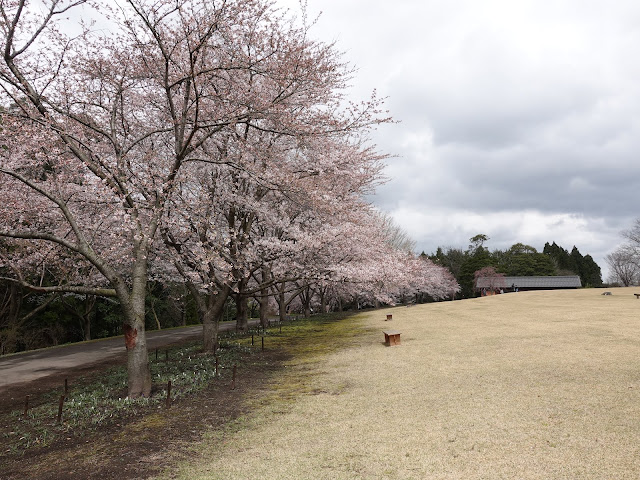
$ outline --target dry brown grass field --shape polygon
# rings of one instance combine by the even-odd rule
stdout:
[[[522,292],[469,300],[395,308],[363,313],[344,321],[360,323],[365,329],[344,349],[305,361],[293,359],[272,387],[274,394],[224,431],[210,434],[176,468],[166,473],[167,478],[202,479],[640,479],[640,302],[634,295],[640,288],[617,288],[607,297],[598,289],[544,292]],[[386,328],[400,329],[402,346],[384,347],[382,331]],[[387,313],[393,314],[392,322],[384,322]]]

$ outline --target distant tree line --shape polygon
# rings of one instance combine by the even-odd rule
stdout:
[[[555,243],[545,243],[543,251],[539,252],[532,246],[521,243],[517,243],[505,250],[498,249],[491,251],[484,245],[490,238],[482,233],[470,238],[470,243],[466,250],[452,247],[444,248],[439,246],[436,252],[429,255],[421,254],[430,259],[435,263],[449,269],[458,282],[461,288],[459,298],[469,298],[475,296],[474,287],[474,273],[485,267],[493,267],[498,273],[502,273],[508,276],[541,276],[578,275],[584,287],[602,287],[601,269],[590,255],[582,255],[575,245],[570,252]]]

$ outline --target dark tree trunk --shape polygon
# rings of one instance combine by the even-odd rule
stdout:
[[[24,296],[20,287],[12,282],[5,283],[5,290],[1,299],[0,310],[0,341],[3,353],[13,353],[18,350],[19,336],[19,332],[21,324],[20,317],[21,306],[23,302]]]
[[[129,398],[150,397],[152,384],[148,355],[145,328],[145,305],[148,283],[148,275],[146,258],[148,253],[144,248],[137,252],[137,258],[133,266],[131,284],[130,288],[120,277],[113,278],[112,283],[121,306],[123,315],[123,329],[125,345],[127,352],[128,393]]]
[[[118,295],[122,305],[124,320],[123,329],[125,345],[127,352],[128,392],[129,398],[150,397],[152,383],[148,358],[145,328],[146,275],[143,277],[134,275],[133,286],[129,295]]]
[[[311,288],[307,285],[300,293],[300,298],[303,305],[304,313],[305,318],[309,318],[311,315],[311,301],[312,293]]]
[[[238,294],[234,296],[236,304],[236,327],[238,332],[244,333],[248,332],[248,297],[242,294]]]
[[[91,332],[92,314],[88,314],[85,316],[84,331],[84,340],[87,341],[91,340]]]
[[[262,295],[266,295],[266,291],[261,290],[261,295],[258,300],[259,305],[260,325],[265,329],[268,325],[269,320],[268,315],[269,311],[268,306],[268,297]]]
[[[91,340],[92,336],[92,331],[91,329],[92,321],[95,316],[95,310],[97,299],[96,295],[86,295],[85,298],[85,308],[84,313],[85,323],[84,332],[86,341]]]
[[[279,310],[279,317],[280,321],[286,320],[287,314],[287,303],[286,303],[284,290],[285,288],[284,284],[282,284],[279,289],[277,299]]]
[[[268,325],[268,308],[269,300],[268,289],[266,285],[269,279],[269,273],[268,269],[264,268],[262,270],[262,287],[260,291],[260,296],[258,300],[260,309],[260,325],[265,329]]]
[[[206,302],[198,302],[201,307],[200,313],[203,327],[203,351],[206,353],[214,353],[218,340],[219,324],[222,318],[225,303],[230,293],[230,289],[226,284],[218,293],[209,293]]]
[[[326,293],[327,289],[326,287],[322,287],[321,289],[320,287],[320,312],[323,314],[327,312],[326,297]]]
[[[221,311],[217,312],[213,309],[207,311],[202,315],[203,335],[203,351],[206,353],[214,353],[217,345],[220,316]]]

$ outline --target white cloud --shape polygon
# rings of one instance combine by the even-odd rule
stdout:
[[[373,138],[383,151],[397,155],[385,169],[391,180],[381,188],[373,201],[388,212],[414,237],[420,249],[433,250],[439,245],[467,246],[469,237],[482,232],[490,236],[495,249],[521,242],[540,248],[549,240],[569,249],[575,244],[583,254],[590,253],[604,270],[604,255],[621,242],[619,231],[628,227],[638,214],[635,199],[640,188],[636,157],[640,149],[640,63],[635,60],[640,37],[640,3],[630,0],[557,0],[549,3],[532,0],[453,0],[446,2],[431,0],[307,0],[311,17],[324,10],[312,32],[325,41],[335,40],[347,59],[358,67],[352,95],[365,99],[373,88],[389,98],[388,107],[400,124],[382,127]],[[297,5],[296,0],[279,0],[281,4]]]
[[[419,210],[409,206],[402,206],[390,212],[392,216],[413,238],[420,239],[417,244],[417,250],[432,253],[440,246],[466,249],[470,238],[479,233],[487,235],[490,239],[486,245],[490,250],[499,249],[504,250],[518,242],[530,245],[542,252],[545,242],[554,242],[570,251],[575,244],[583,255],[591,254],[606,275],[605,256],[612,247],[620,243],[619,234],[624,225],[609,222],[606,218],[592,218],[570,213],[547,214],[534,210],[516,211],[494,211],[478,212],[442,209]],[[446,240],[442,241],[444,231]]]

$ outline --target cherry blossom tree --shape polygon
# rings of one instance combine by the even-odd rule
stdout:
[[[217,326],[225,301],[232,294],[240,306],[249,296],[258,296],[265,311],[267,294],[277,296],[281,316],[296,296],[308,311],[316,294],[323,308],[333,299],[356,297],[391,304],[417,290],[442,299],[458,287],[445,270],[415,257],[410,239],[363,199],[380,181],[383,156],[367,143],[368,130],[387,120],[375,96],[360,104],[347,103],[344,94],[351,72],[333,45],[310,40],[305,25],[298,26],[264,0],[125,0],[118,9],[108,10],[99,2],[44,0],[44,10],[21,0],[0,0],[0,27],[4,62],[0,67],[0,104],[4,104],[0,138],[0,191],[6,200],[0,207],[0,234],[7,246],[0,258],[7,278],[25,288],[44,293],[68,292],[117,298],[122,307],[131,396],[149,395],[151,388],[144,327],[145,299],[150,278],[185,282],[196,300],[202,321],[205,350],[213,350],[217,337]],[[91,12],[88,18],[99,18],[103,29],[80,24],[73,35],[65,35],[66,17],[81,7]],[[54,263],[59,280],[56,284],[35,284],[26,273],[44,262]]]
[[[211,351],[215,343],[218,322],[226,298],[233,295],[237,305],[239,331],[247,328],[245,304],[250,295],[261,299],[262,322],[266,321],[266,304],[269,287],[278,283],[284,289],[286,283],[308,276],[318,262],[314,253],[326,243],[318,233],[322,226],[322,218],[341,216],[351,204],[345,201],[348,195],[355,197],[361,193],[364,185],[370,185],[377,180],[382,156],[345,138],[352,137],[368,126],[350,119],[346,122],[337,118],[328,131],[321,118],[313,135],[290,128],[285,133],[275,132],[263,121],[259,129],[251,125],[229,137],[214,151],[209,151],[209,161],[193,166],[199,173],[187,176],[174,199],[175,203],[168,211],[173,220],[166,222],[163,236],[168,247],[178,254],[174,259],[175,265],[199,300],[200,315],[203,320],[205,350]],[[319,98],[312,98],[309,105],[301,105],[300,111],[325,101],[332,93],[330,88]],[[330,87],[330,77],[323,84]],[[298,293],[303,287],[295,287]]]
[[[478,282],[481,278],[484,281],[483,288],[493,290],[507,287],[506,286],[505,279],[505,273],[498,273],[493,266],[487,266],[479,270],[474,273],[475,283],[476,289],[479,289]]]
[[[460,289],[458,285],[448,271],[418,257],[412,252],[413,244],[408,235],[396,226],[388,216],[375,211],[361,210],[359,219],[355,216],[346,237],[349,241],[339,250],[346,256],[335,264],[332,291],[339,298],[343,299],[351,297],[371,305],[404,303],[406,298],[419,293],[428,295],[434,299],[445,299]]]
[[[337,62],[334,48],[307,40],[304,27],[296,30],[263,1],[127,0],[111,11],[105,3],[68,0],[46,0],[36,5],[23,0],[0,1],[0,24],[3,64],[0,68],[1,104],[5,105],[1,173],[3,198],[11,198],[1,213],[0,236],[29,244],[35,251],[50,243],[80,259],[104,279],[104,287],[77,283],[42,287],[31,285],[17,275],[14,280],[39,291],[67,291],[116,297],[122,306],[125,341],[128,353],[129,395],[149,395],[151,386],[144,330],[144,302],[151,258],[155,255],[158,228],[168,217],[166,213],[185,164],[211,161],[210,153],[221,147],[219,136],[249,128],[312,135],[320,128],[330,132],[338,122],[367,126],[377,111],[377,101],[345,107],[342,96],[334,94],[317,109],[307,99],[318,98],[329,88],[343,88],[349,72]],[[97,18],[102,28],[68,24],[81,6],[87,18]]]
[[[50,1],[46,4],[44,13],[22,1],[0,3],[4,63],[0,76],[6,99],[12,102],[11,119],[17,129],[27,130],[32,134],[19,136],[20,142],[7,147],[0,172],[8,179],[4,186],[27,196],[36,196],[42,206],[31,218],[47,215],[47,221],[23,224],[14,229],[15,216],[7,215],[0,235],[10,238],[53,243],[78,255],[91,264],[107,279],[112,291],[97,291],[92,287],[68,285],[46,288],[50,291],[64,290],[85,293],[109,294],[118,297],[123,309],[125,341],[128,352],[129,392],[131,396],[150,395],[151,386],[144,330],[144,303],[149,255],[164,207],[179,169],[197,147],[224,124],[236,119],[239,112],[227,112],[224,106],[218,114],[205,119],[204,112],[217,113],[215,108],[204,108],[211,95],[204,95],[206,80],[214,80],[210,67],[201,60],[219,39],[216,28],[195,23],[186,3],[176,9],[175,2],[159,3],[153,8],[143,2],[128,2],[128,18],[114,20],[120,27],[110,34],[99,36],[85,29],[75,41],[62,33],[59,18],[83,2]],[[97,236],[107,220],[121,222],[122,228],[109,232],[114,238],[98,246]],[[115,245],[127,245],[124,251],[119,249],[120,258],[127,258],[128,268],[113,264],[109,249]],[[96,217],[79,196],[96,199],[102,208]],[[43,140],[50,147],[38,157],[32,154]],[[201,12],[204,19],[223,15],[214,8],[209,12]],[[24,167],[33,158],[35,169]]]

